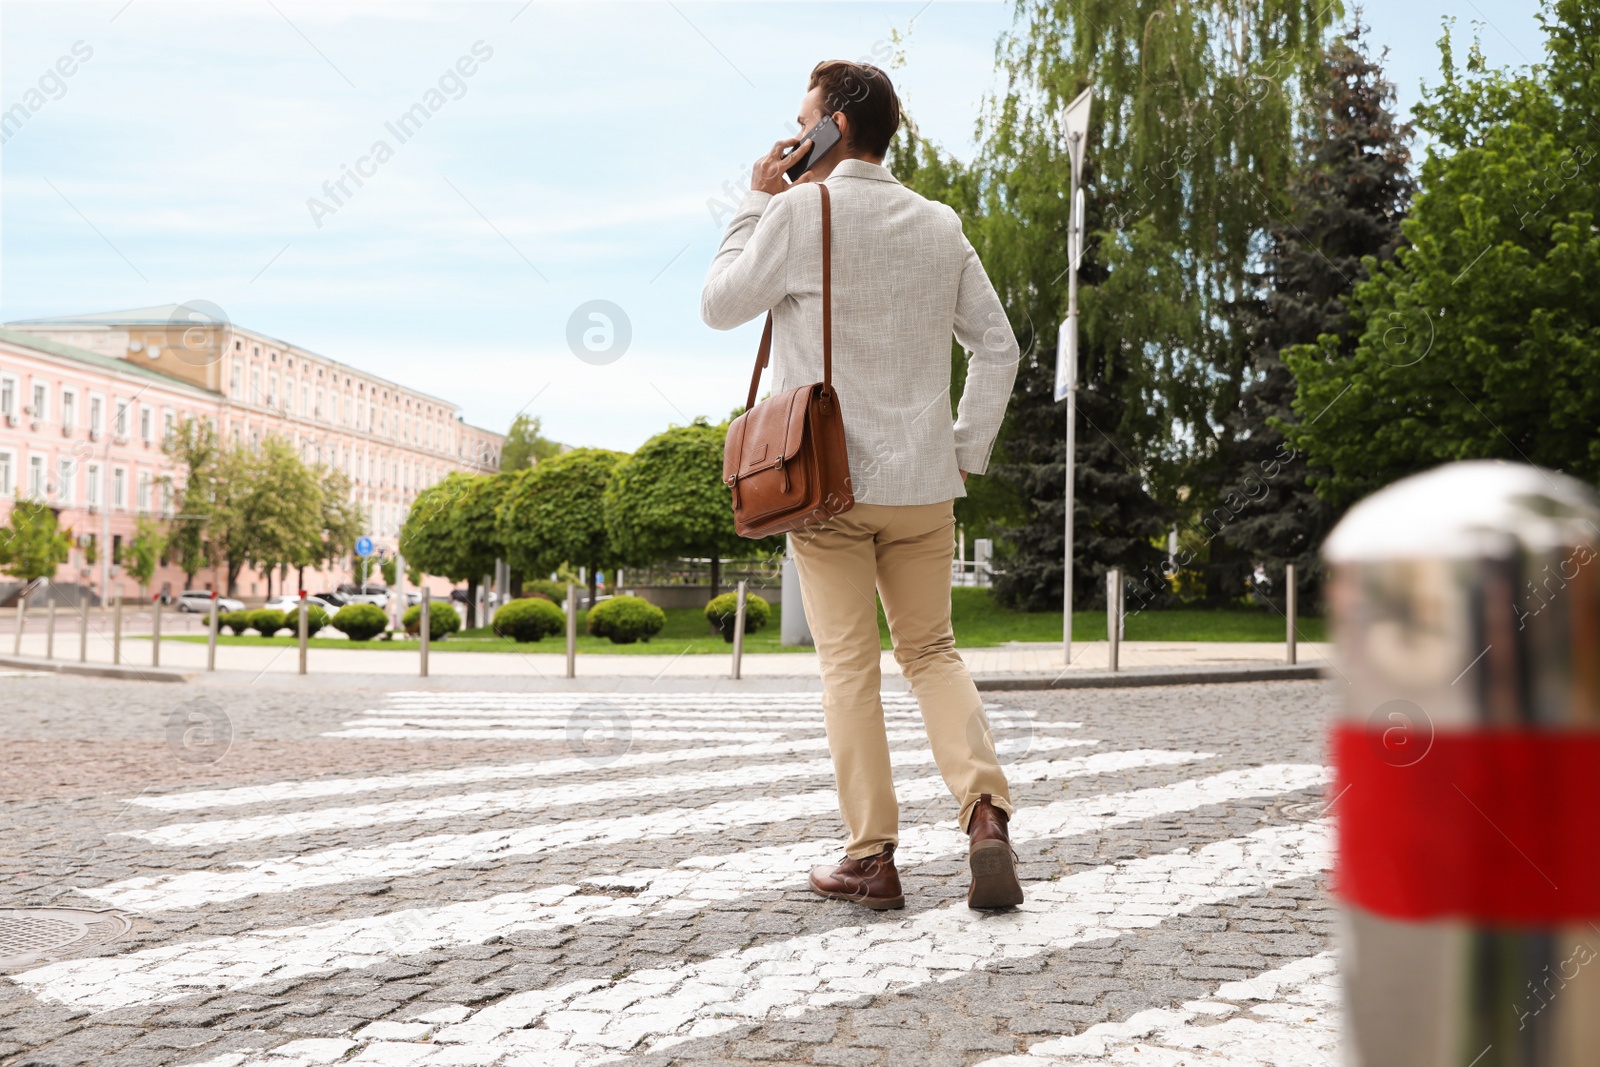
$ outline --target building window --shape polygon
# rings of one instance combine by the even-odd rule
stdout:
[[[252,403],[260,403],[261,395],[261,373],[259,367],[252,367],[250,377],[250,392],[249,401]]]
[[[112,506],[118,509],[126,509],[127,497],[127,471],[123,468],[118,467],[113,469]]]
[[[128,433],[128,401],[117,399],[115,405],[114,436],[125,441]]]
[[[314,416],[318,419],[322,419],[324,411],[324,393],[323,389],[319,387],[316,392],[316,402],[314,412]]]
[[[34,421],[48,420],[48,398],[47,387],[40,383],[34,383],[32,391],[32,407],[31,414]]]
[[[118,565],[122,564],[122,554],[123,540],[122,535],[113,535],[112,554],[112,563]]]
[[[89,427],[91,435],[98,438],[103,430],[103,399],[97,396],[91,396],[89,403]]]
[[[69,391],[63,391],[61,403],[61,421],[63,429],[69,433],[75,431],[77,415],[77,396],[75,392]]]
[[[237,400],[241,398],[242,376],[242,362],[238,360],[234,360],[232,367],[231,374],[230,391],[233,398]]]
[[[309,417],[311,413],[311,387],[308,381],[302,384],[300,413],[301,417]]]
[[[15,379],[11,377],[0,377],[0,414],[9,417],[14,417],[16,413],[16,398],[17,384]]]
[[[100,495],[100,469],[98,464],[88,464],[86,472],[86,502],[91,508],[98,507]]]
[[[170,409],[163,409],[163,437],[164,443],[170,443],[175,435],[176,423],[176,417],[174,412]]]
[[[269,375],[268,386],[267,402],[269,406],[276,407],[278,402],[278,395],[279,378],[276,372]]]
[[[150,509],[151,497],[150,476],[148,472],[141,471],[138,476],[137,487],[137,505],[140,513],[148,513]]]
[[[41,456],[30,456],[29,473],[28,496],[35,500],[42,500],[45,494],[46,480],[45,458]]]
[[[141,438],[148,444],[152,439],[152,433],[153,421],[151,408],[146,405],[141,405],[140,412],[140,424]]]
[[[284,394],[285,410],[290,414],[295,414],[297,410],[295,406],[297,386],[295,378],[291,377],[286,380]]]
[[[74,483],[75,463],[71,458],[63,457],[59,459],[57,490],[58,501],[69,506],[75,502]]]
[[[12,496],[15,488],[13,465],[13,454],[8,451],[0,451],[0,496]]]

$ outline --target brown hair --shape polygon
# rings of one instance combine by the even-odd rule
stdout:
[[[886,154],[891,140],[900,125],[901,112],[900,103],[888,76],[877,66],[841,60],[820,62],[811,73],[807,90],[822,87],[824,116],[841,110],[849,119],[851,147],[879,157]]]

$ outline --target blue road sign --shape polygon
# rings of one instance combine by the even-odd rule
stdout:
[[[374,549],[373,540],[369,537],[364,536],[357,539],[355,543],[355,552],[358,557],[364,558],[369,557],[373,554]]]

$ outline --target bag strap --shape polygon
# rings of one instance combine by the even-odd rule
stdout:
[[[817,186],[821,199],[821,220],[822,266],[821,271],[823,352],[823,397],[831,395],[831,215],[829,194],[826,185],[819,182]],[[755,406],[757,393],[762,372],[769,362],[774,318],[769,310],[759,347],[746,405],[747,411]]]

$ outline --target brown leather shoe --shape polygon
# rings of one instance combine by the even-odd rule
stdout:
[[[809,874],[809,883],[814,892],[829,898],[853,901],[875,910],[898,909],[904,907],[904,899],[893,857],[895,846],[889,843],[879,854],[858,859],[846,858],[835,867],[817,866]]]
[[[1011,907],[1023,903],[1023,893],[1015,870],[1016,856],[1009,842],[1007,813],[992,803],[990,794],[981,794],[969,817],[969,863],[972,875],[967,898],[969,907],[975,909],[989,909]]]

